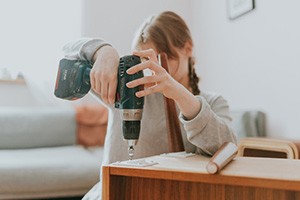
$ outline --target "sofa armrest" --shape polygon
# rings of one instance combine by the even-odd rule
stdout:
[[[75,110],[70,107],[66,108],[58,107],[7,107],[5,108],[0,108],[0,149],[14,149],[25,148],[46,147],[70,145],[76,144],[76,129]]]

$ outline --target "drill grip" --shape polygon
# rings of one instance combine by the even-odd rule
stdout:
[[[137,64],[141,63],[140,57],[132,55],[129,56],[125,56],[120,58],[120,61],[118,71],[118,82],[116,96],[115,108],[122,109],[143,109],[144,102],[144,98],[142,97],[140,98],[135,95],[135,93],[143,89],[143,86],[139,86],[132,88],[128,88],[125,83],[131,82],[129,81],[135,80],[144,76],[142,71],[140,71],[134,74],[130,75],[126,73],[127,70],[133,66],[137,65]]]

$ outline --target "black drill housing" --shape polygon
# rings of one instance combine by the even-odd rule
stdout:
[[[141,63],[140,57],[132,55],[128,55],[120,58],[118,69],[118,76],[116,77],[118,80],[116,95],[115,108],[122,110],[122,123],[123,135],[124,139],[129,140],[137,140],[139,137],[141,116],[144,103],[144,97],[140,98],[136,97],[135,93],[142,89],[142,85],[134,88],[127,88],[126,83],[139,78],[143,77],[143,73],[144,72],[140,71],[132,75],[127,74],[126,70],[133,66]],[[88,61],[75,60],[61,59],[59,65],[55,89],[54,93],[56,97],[63,99],[70,100],[75,100],[84,97],[89,91],[91,87],[90,80],[90,73],[92,66]]]
[[[116,95],[115,108],[124,109],[143,109],[144,101],[144,97],[140,98],[136,97],[135,93],[144,88],[142,86],[133,88],[127,88],[126,83],[139,78],[143,77],[143,73],[144,72],[140,71],[132,75],[127,74],[126,71],[127,70],[133,66],[137,65],[138,64],[142,62],[138,56],[125,56],[120,58],[120,61],[118,69],[118,82]]]
[[[122,110],[122,116],[123,120],[122,125],[123,135],[124,139],[129,140],[138,140],[140,131],[141,115],[141,110],[143,109],[144,101],[143,97],[139,98],[134,94],[144,88],[140,86],[133,88],[127,88],[126,83],[139,78],[143,77],[143,73],[144,72],[140,71],[132,75],[127,74],[126,71],[131,67],[141,63],[140,57],[136,56],[125,56],[120,59],[118,74],[118,83],[117,87],[115,107]]]

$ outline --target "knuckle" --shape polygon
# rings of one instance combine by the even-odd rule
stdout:
[[[153,48],[150,48],[149,51],[150,53],[155,54],[155,52]]]
[[[108,102],[107,97],[101,96],[103,101],[107,103]]]
[[[144,82],[148,81],[148,78],[150,77],[142,77],[144,78],[137,79],[137,80],[139,84],[143,84]]]
[[[108,98],[110,103],[114,103],[114,97],[110,97]]]
[[[91,78],[95,77],[95,73],[97,73],[93,70],[90,71],[90,76]]]
[[[155,87],[152,87],[148,90],[149,94],[151,93],[154,93],[155,91]]]
[[[97,77],[102,81],[107,79],[107,76],[104,75],[106,74],[100,73],[99,74]]]
[[[165,69],[163,73],[160,73],[161,76],[166,79],[170,79],[171,77]]]
[[[147,90],[142,90],[141,92],[140,90],[140,95],[143,96],[147,95]]]
[[[149,63],[152,68],[156,66],[156,62],[155,62],[151,60],[150,59]]]
[[[106,91],[102,91],[101,94],[102,97],[103,95],[103,98],[107,98],[108,95]]]
[[[112,93],[111,92],[108,96],[109,99],[112,100],[115,98],[114,94]]]
[[[93,78],[97,79],[98,78],[101,76],[101,72],[97,71],[94,71],[92,74]]]
[[[150,75],[149,77],[144,77],[144,82],[149,82],[151,79]]]
[[[155,77],[153,76],[149,76],[148,78],[147,76],[147,81],[150,82],[154,81],[155,79]]]
[[[112,73],[112,74],[109,75],[109,79],[111,80],[115,80],[117,78],[117,74]]]

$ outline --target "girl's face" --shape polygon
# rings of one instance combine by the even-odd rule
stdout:
[[[168,58],[169,68],[169,74],[177,81],[183,84],[184,83],[188,80],[188,60],[191,55],[190,54],[192,53],[187,52],[185,48],[183,49],[176,49],[177,55],[178,53],[178,58]],[[158,54],[157,50],[153,44],[149,42],[144,44],[143,43],[140,47],[140,50],[152,49]]]

